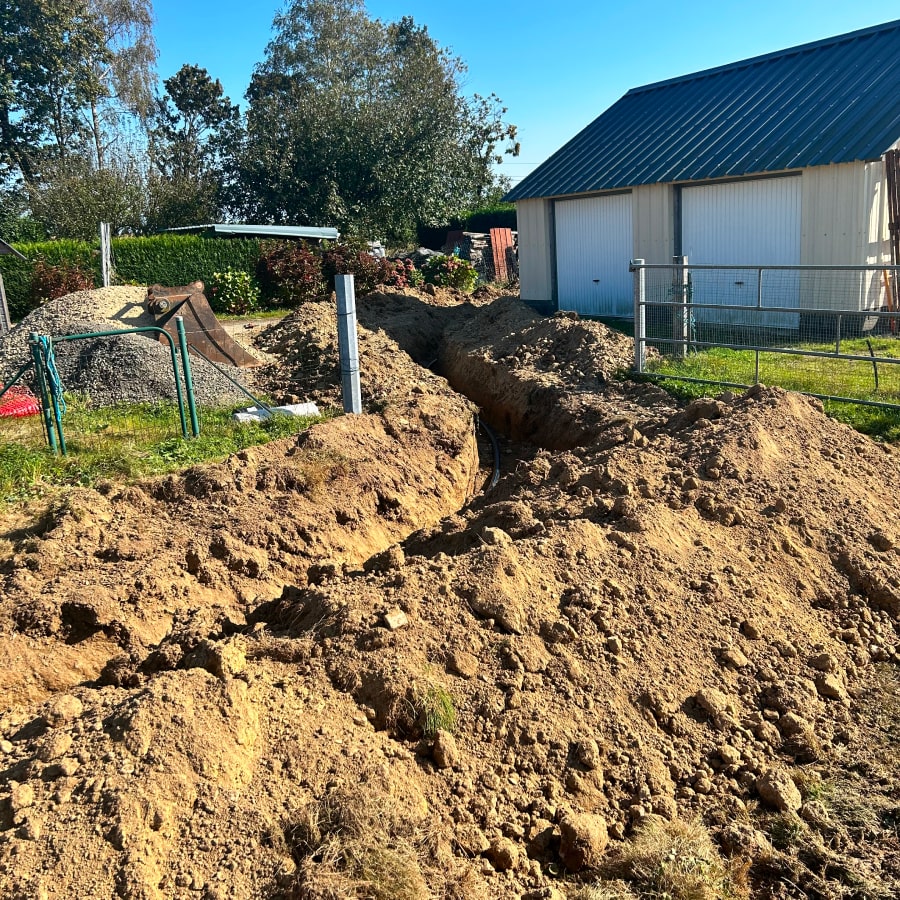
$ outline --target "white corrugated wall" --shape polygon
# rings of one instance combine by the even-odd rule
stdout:
[[[757,305],[759,273],[753,266],[799,266],[801,259],[801,176],[785,177],[754,179],[684,188],[682,192],[682,252],[692,264],[749,266],[746,271],[692,272],[694,297],[697,302],[723,304],[736,307]],[[800,278],[790,272],[763,273],[762,306],[798,307]],[[769,314],[765,323],[771,327],[795,327],[798,319],[797,314]],[[720,310],[697,310],[698,319],[726,320]],[[735,324],[750,324],[746,314],[736,313],[727,319]]]
[[[629,263],[633,255],[634,238],[632,214],[631,192],[561,201],[555,203],[558,308],[596,316],[630,316],[633,311],[633,291]]]

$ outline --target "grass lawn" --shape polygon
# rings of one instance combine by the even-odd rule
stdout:
[[[67,411],[62,421],[69,455],[65,457],[53,455],[47,447],[39,416],[17,419],[0,419],[0,505],[39,496],[61,485],[90,485],[101,479],[129,480],[174,471],[197,463],[219,460],[241,449],[300,432],[334,415],[331,411],[317,417],[278,416],[260,423],[238,424],[231,419],[233,407],[200,410],[201,434],[196,438],[185,439],[181,437],[177,406],[173,403],[122,404],[114,407],[93,408],[77,398],[67,398]]]
[[[896,410],[825,400],[825,407],[829,414],[863,432],[892,442],[900,439],[900,340],[888,337],[872,337],[869,342],[876,358],[897,360],[894,362],[872,362],[867,339],[844,340],[841,344],[841,353],[868,357],[861,360],[792,355],[767,351],[759,351],[759,382],[816,395],[847,398],[897,405]],[[666,357],[647,362],[649,374],[667,376],[663,382],[667,389],[686,399],[710,393],[710,384],[721,383],[752,385],[755,381],[756,351],[711,348],[690,354],[682,361]],[[798,349],[833,353],[834,344],[803,344]],[[670,380],[680,378],[697,379],[704,383]]]

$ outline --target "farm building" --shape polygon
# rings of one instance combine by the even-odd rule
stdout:
[[[897,167],[897,154],[887,152],[900,145],[900,20],[889,23],[631,90],[518,184],[506,197],[517,204],[522,298],[535,303],[600,316],[630,316],[633,308],[629,259],[641,258],[650,263],[669,263],[674,256],[686,255],[693,265],[847,265],[886,264],[897,261],[898,223],[891,230],[887,167]],[[858,298],[860,309],[880,304],[880,279],[872,277]]]

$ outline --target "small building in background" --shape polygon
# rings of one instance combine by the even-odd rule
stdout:
[[[631,90],[518,184],[505,198],[517,205],[521,295],[534,304],[599,316],[632,316],[632,279],[627,265],[633,257],[660,264],[686,254],[693,265],[856,265],[897,263],[900,222],[891,223],[887,165],[897,166],[897,154],[887,152],[900,145],[900,20],[816,42]],[[879,305],[877,298],[860,297],[860,307]],[[880,279],[869,279],[877,294]]]

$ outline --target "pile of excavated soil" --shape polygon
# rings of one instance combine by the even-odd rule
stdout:
[[[670,397],[656,387],[623,381],[620,376],[631,368],[633,361],[633,340],[599,323],[582,320],[574,313],[563,313],[550,318],[539,315],[513,297],[501,297],[444,331],[438,365],[452,386],[478,404],[486,421],[509,437],[559,451],[595,441],[624,425],[642,430],[673,409]]]
[[[124,402],[176,400],[175,380],[169,344],[159,342],[153,334],[126,334],[121,336],[62,342],[55,345],[55,354],[60,377],[65,390],[86,395],[95,405],[104,406]],[[30,358],[28,341],[31,334],[58,336],[156,325],[153,317],[145,312],[146,288],[134,286],[114,286],[70,294],[45,304],[33,311],[5,335],[0,335],[0,378],[11,378]],[[192,356],[192,371],[197,401],[205,405],[221,405],[243,401],[247,397],[214,367],[201,358]],[[243,372],[232,366],[220,366],[237,383],[244,384]]]
[[[433,295],[411,289],[374,292],[357,299],[361,387],[365,404],[376,404],[390,400],[390,384],[385,383],[383,369],[388,357],[398,349],[420,366],[429,367],[436,362],[441,338],[447,326],[467,320],[480,305],[490,302],[495,294],[485,291],[471,297],[452,290],[436,289]],[[283,403],[311,400],[328,405],[339,405],[341,380],[337,340],[336,309],[332,301],[304,305],[256,337],[256,344],[265,353],[279,357],[279,363],[256,371],[253,376],[262,389]]]
[[[0,717],[0,882],[4,896],[108,898],[514,898],[552,900],[662,895],[693,877],[695,897],[894,897],[900,887],[897,817],[898,551],[893,533],[900,503],[888,487],[900,473],[898,454],[828,419],[817,402],[765,387],[673,409],[671,402],[606,379],[582,407],[567,407],[576,434],[579,408],[595,433],[563,450],[512,447],[497,489],[465,503],[477,468],[469,405],[400,350],[385,330],[368,334],[372,385],[384,381],[383,412],[318,425],[308,437],[243,452],[229,461],[134,488],[75,494],[27,533],[12,534],[1,608],[5,712]],[[571,319],[548,319],[496,334],[494,343],[566,346],[588,364],[617,358],[617,339]],[[552,376],[552,353],[535,366],[496,362],[514,409],[525,409],[520,386],[546,381],[564,405],[571,392]],[[621,398],[633,404],[618,420],[602,418]],[[557,425],[537,435],[551,447]]]

